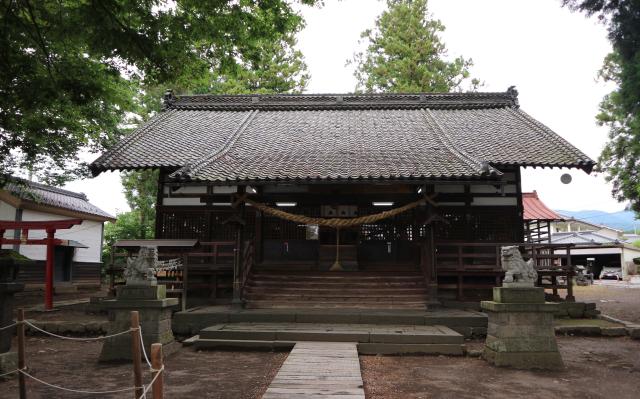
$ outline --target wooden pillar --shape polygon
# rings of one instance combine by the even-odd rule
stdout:
[[[431,304],[438,304],[438,286],[437,277],[436,252],[433,225],[433,221],[425,225],[425,235],[422,250],[421,262],[423,262],[423,269],[425,273],[429,298],[428,301]],[[434,213],[433,206],[427,202],[426,207],[426,220],[430,220]],[[423,188],[424,195],[432,195],[434,191],[433,185],[424,185]]]
[[[158,176],[157,189],[156,203],[155,234],[155,239],[165,238],[163,232],[163,221],[162,214],[164,211],[163,205],[164,191],[164,179],[166,174],[166,170],[160,169]],[[171,238],[176,238],[174,237],[168,237]]]
[[[243,273],[242,269],[243,262],[244,230],[244,223],[238,223],[236,233],[236,242],[234,262],[233,285],[233,292],[232,305],[237,307],[242,305],[241,290],[241,281]],[[237,205],[237,213],[241,220],[244,221],[245,207],[244,201]],[[237,188],[237,193],[239,196],[245,194],[246,190],[246,186],[240,184]]]
[[[46,243],[46,255],[45,278],[45,310],[53,310],[53,292],[54,270],[54,253],[55,245],[54,241],[55,229],[46,229],[47,236]]]

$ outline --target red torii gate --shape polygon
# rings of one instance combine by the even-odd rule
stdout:
[[[62,244],[62,240],[54,238],[56,230],[65,229],[69,229],[75,225],[80,225],[83,219],[69,219],[67,220],[41,221],[0,221],[0,247],[5,244],[26,245],[47,245],[46,257],[45,280],[45,309],[50,311],[53,307],[53,285],[54,263],[54,249],[55,245]],[[45,230],[48,237],[41,239],[28,239],[28,234],[29,230]],[[7,230],[21,230],[20,239],[8,239],[3,237]]]

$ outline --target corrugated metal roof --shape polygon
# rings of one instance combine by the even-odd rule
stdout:
[[[534,220],[546,220],[553,221],[551,220],[559,221],[564,219],[561,216],[549,208],[540,200],[536,191],[528,193],[522,193],[523,205],[524,210],[523,219],[527,221]]]
[[[581,231],[577,232],[561,232],[553,233],[551,237],[551,244],[574,244],[578,246],[581,245],[616,245],[621,244],[621,242],[593,231]]]
[[[166,167],[178,171],[171,177],[219,182],[348,179],[402,179],[495,178],[501,173],[489,165],[557,166],[578,167],[590,171],[593,161],[543,125],[519,110],[515,89],[502,93],[446,93],[424,94],[336,95],[291,95],[195,96],[167,97],[167,109],[99,158],[91,166],[94,174],[104,170]]]

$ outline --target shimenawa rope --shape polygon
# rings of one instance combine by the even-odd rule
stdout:
[[[393,209],[384,211],[376,214],[363,216],[354,218],[319,218],[289,213],[252,200],[243,195],[238,197],[236,201],[243,201],[255,208],[260,210],[267,214],[297,223],[304,224],[324,226],[338,228],[348,227],[366,224],[374,223],[381,220],[398,215],[428,202],[433,203],[431,198],[427,197],[407,204],[403,206]]]

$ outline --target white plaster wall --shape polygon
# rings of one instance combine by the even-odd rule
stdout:
[[[0,201],[0,220],[9,221],[15,221],[15,213],[16,211],[14,207],[4,201]],[[4,238],[14,238],[14,230],[9,230],[5,232]],[[9,249],[13,248],[13,245],[6,244],[1,247],[4,249]]]
[[[88,220],[84,220],[81,224],[66,230],[58,230],[54,238],[78,241],[89,248],[76,248],[73,260],[77,262],[101,262],[102,230],[102,222]],[[20,253],[34,260],[46,260],[46,246],[42,245],[20,245]],[[70,219],[63,216],[27,210],[23,210],[22,221],[40,221],[59,220]],[[29,231],[29,238],[46,238],[46,232],[42,230],[38,231]]]

